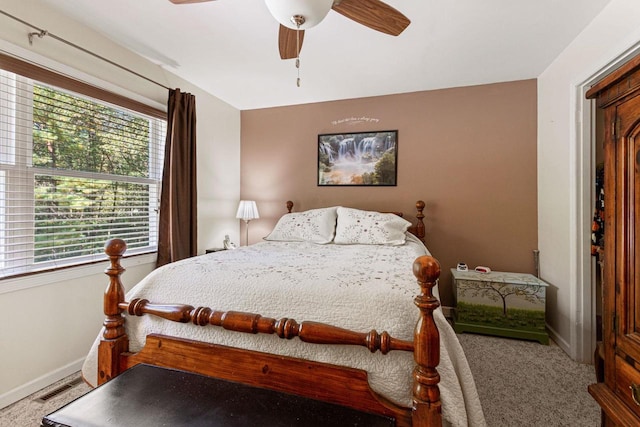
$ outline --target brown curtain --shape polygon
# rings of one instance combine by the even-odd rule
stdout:
[[[197,255],[197,207],[196,174],[196,107],[195,96],[188,93],[181,93],[179,89],[169,90],[166,142],[160,206],[157,267],[168,263]]]

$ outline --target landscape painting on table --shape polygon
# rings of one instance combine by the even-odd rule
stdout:
[[[328,134],[318,135],[318,186],[397,186],[397,131],[378,131],[374,132]]]

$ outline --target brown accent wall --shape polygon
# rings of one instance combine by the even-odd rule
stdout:
[[[537,91],[535,79],[505,83],[246,111],[241,112],[241,198],[257,200],[261,218],[250,223],[250,242],[255,242],[268,233],[285,210],[285,200],[294,200],[296,210],[338,205],[375,210],[401,210],[409,220],[414,220],[415,202],[420,199],[426,202],[427,247],[440,262],[443,270],[440,289],[443,305],[453,306],[450,268],[462,261],[471,266],[484,265],[499,271],[535,272],[532,250],[537,249],[537,202],[536,169]],[[396,187],[317,187],[317,134],[398,129],[398,179]]]

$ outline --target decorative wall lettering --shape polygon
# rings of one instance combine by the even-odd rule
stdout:
[[[338,125],[345,124],[349,125],[353,125],[361,123],[378,123],[380,120],[376,118],[367,117],[361,116],[363,117],[355,117],[351,116],[353,117],[344,118],[332,121],[331,124],[335,126]]]

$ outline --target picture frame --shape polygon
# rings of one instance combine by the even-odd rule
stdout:
[[[397,186],[397,172],[398,130],[393,130],[380,131],[322,134],[318,135],[318,186]]]

